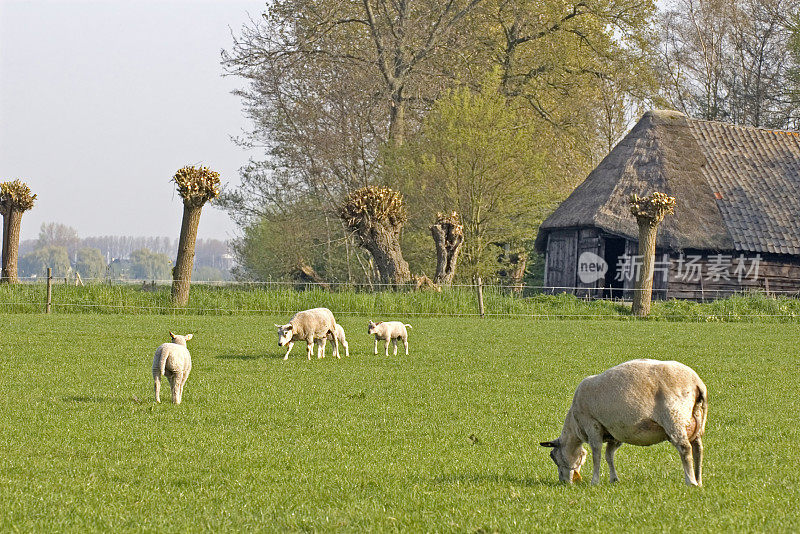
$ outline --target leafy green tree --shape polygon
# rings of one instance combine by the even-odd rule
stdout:
[[[456,211],[460,216],[464,236],[461,256],[462,276],[491,275],[496,271],[497,244],[534,239],[536,225],[550,208],[559,192],[550,189],[542,155],[535,150],[534,131],[525,124],[524,117],[515,111],[498,92],[476,93],[466,89],[457,89],[446,94],[438,101],[424,122],[421,131],[404,146],[387,151],[387,180],[401,191],[415,208],[410,211],[409,232],[417,242],[413,271],[433,272],[432,260],[436,258],[428,227],[437,220],[437,213]]]
[[[152,252],[148,249],[139,249],[132,252],[130,256],[131,268],[132,277],[136,279],[149,280],[166,280],[170,278],[171,262],[170,258],[166,254]]]
[[[99,279],[105,275],[107,266],[104,258],[99,249],[87,247],[77,250],[77,260],[75,266],[75,270],[85,279]]]
[[[302,272],[313,273],[326,281],[360,281],[369,279],[371,274],[366,256],[343,230],[337,217],[327,215],[315,209],[316,201],[307,197],[283,205],[281,210],[273,209],[243,227],[241,236],[231,242],[231,247],[237,263],[235,275],[238,280],[286,280],[303,278]]]
[[[44,246],[24,255],[20,260],[20,269],[24,276],[46,276],[48,266],[52,270],[53,277],[65,277],[70,272],[71,268],[69,257],[66,247],[60,246]]]

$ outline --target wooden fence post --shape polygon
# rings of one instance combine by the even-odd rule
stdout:
[[[52,291],[52,269],[48,267],[47,270],[47,279],[46,302],[46,308],[45,312],[48,314],[51,313]]]
[[[483,293],[482,280],[480,276],[477,276],[475,280],[477,285],[478,302],[480,317],[484,318],[485,313],[484,306]]]

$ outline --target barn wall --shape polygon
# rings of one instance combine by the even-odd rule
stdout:
[[[550,232],[547,243],[545,273],[545,285],[549,287],[553,293],[573,292],[567,288],[575,287],[576,281],[576,273],[578,238],[578,229],[562,230]]]
[[[710,253],[706,251],[685,251],[683,255],[684,261],[680,261],[681,256],[676,254],[671,255],[670,273],[668,289],[668,298],[699,300],[710,300],[727,297],[733,294],[748,291],[768,291],[777,295],[797,295],[800,291],[800,257],[765,254],[760,254],[760,259],[756,259],[756,254],[736,252]],[[699,257],[695,264],[702,274],[698,277],[687,275],[690,268],[686,258]]]
[[[678,253],[658,250],[654,276],[653,299],[672,298],[698,300],[712,300],[751,290],[768,291],[777,295],[800,295],[800,257],[770,254],[744,254],[733,251],[719,253],[706,251],[689,250]],[[580,255],[589,252],[604,259],[606,239],[616,238],[594,228],[579,228],[554,231],[549,234],[548,239],[545,275],[545,284],[552,293],[566,292],[589,298],[614,297],[632,298],[635,281],[632,277],[622,280],[622,291],[618,290],[612,293],[608,288],[609,278],[601,278],[588,282],[582,281],[578,271]],[[636,257],[639,245],[633,240],[626,240],[624,252],[629,257]],[[609,260],[608,268],[610,278],[616,276],[618,265]]]

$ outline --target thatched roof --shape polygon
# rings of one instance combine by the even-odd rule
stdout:
[[[548,232],[554,229],[592,226],[623,237],[638,239],[638,227],[629,209],[628,198],[633,193],[644,196],[658,190],[676,198],[675,214],[666,218],[659,228],[658,247],[672,250],[695,249],[721,251],[767,252],[800,255],[800,139],[795,132],[766,130],[688,118],[682,113],[670,111],[652,111],[645,114],[629,133],[589,175],[540,227],[535,247],[542,252],[546,246]]]

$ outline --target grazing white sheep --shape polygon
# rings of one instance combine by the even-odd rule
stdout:
[[[344,347],[346,352],[346,356],[349,357],[349,346],[346,340],[344,328],[341,325],[337,323],[335,332],[328,332],[327,338],[336,343],[341,343]],[[323,348],[323,359],[325,355],[324,347]],[[340,358],[340,354],[337,354],[337,357]]]
[[[702,467],[703,449],[701,437],[704,433],[708,406],[706,386],[693,369],[679,362],[639,359],[626,362],[611,368],[601,374],[588,377],[578,384],[559,439],[539,444],[553,449],[550,455],[557,466],[560,480],[567,483],[580,479],[580,470],[587,455],[581,443],[588,442],[592,450],[593,464],[592,484],[598,484],[603,443],[607,443],[605,457],[609,466],[611,483],[618,480],[613,458],[615,451],[624,443],[646,446],[668,440],[675,446],[681,456],[686,485],[702,485]]]
[[[179,335],[169,332],[172,342],[163,344],[158,347],[155,353],[152,368],[155,398],[156,402],[160,404],[160,377],[165,375],[169,380],[172,393],[172,402],[180,405],[185,384],[189,376],[192,366],[191,357],[186,345],[187,341],[193,339],[193,334]]]
[[[397,355],[397,340],[401,339],[404,345],[406,355],[408,355],[408,334],[406,328],[412,328],[411,325],[396,321],[381,322],[375,323],[370,319],[368,329],[368,334],[375,334],[375,343],[374,354],[378,354],[378,340],[385,340],[385,352],[387,357],[390,340],[394,347],[393,355]]]
[[[308,359],[311,360],[314,343],[317,342],[318,347],[317,358],[323,358],[328,333],[336,331],[336,323],[332,312],[326,308],[316,308],[297,312],[286,325],[277,325],[279,339],[278,346],[289,346],[283,359],[286,361],[295,341],[304,339],[307,344],[307,351]],[[334,353],[339,358],[338,342],[336,342]]]

